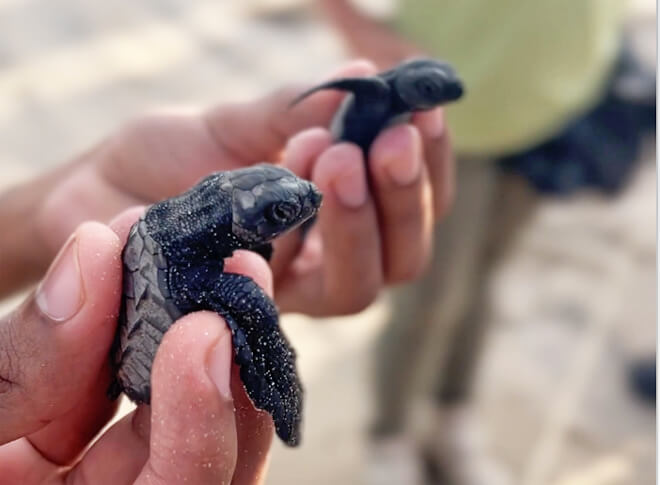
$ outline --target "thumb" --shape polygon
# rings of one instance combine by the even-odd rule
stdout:
[[[316,93],[304,102],[290,107],[291,102],[311,86],[306,84],[289,86],[276,90],[253,102],[237,104],[223,104],[213,108],[203,114],[211,135],[229,152],[238,155],[243,162],[248,161],[277,160],[290,137],[307,128],[318,126],[327,126],[334,115],[346,93],[330,90]],[[376,72],[375,66],[369,61],[359,60],[348,63],[332,74],[330,78],[362,76],[370,75]]]
[[[120,240],[110,228],[98,223],[85,223],[79,227],[62,248],[41,284],[17,310],[0,320],[0,444],[40,429],[71,411],[92,391],[94,386],[107,385],[107,377],[100,379],[113,337],[118,310],[121,285]]]
[[[153,395],[151,409],[151,429],[149,458],[136,483],[152,484],[156,481],[163,484],[196,483],[230,483],[236,466],[238,441],[233,399],[230,386],[232,359],[231,333],[223,320],[216,314],[209,312],[200,312],[184,316],[166,333],[156,356],[152,376]]]

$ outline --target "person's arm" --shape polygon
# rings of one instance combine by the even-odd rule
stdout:
[[[223,104],[195,113],[175,113],[149,115],[130,121],[115,133],[74,159],[46,174],[0,193],[0,299],[36,281],[45,270],[60,246],[77,225],[87,220],[107,221],[125,208],[140,204],[147,204],[181,193],[211,171],[234,168],[263,161],[276,161],[290,136],[311,126],[326,126],[342,98],[341,93],[322,93],[304,107],[291,110],[287,106],[304,87],[288,86],[246,103]],[[365,63],[354,63],[340,72],[359,72],[365,69]]]
[[[352,54],[372,60],[382,69],[388,68],[407,58],[421,54],[422,50],[393,31],[385,25],[365,14],[353,5],[350,0],[320,0],[321,8],[328,19],[340,33],[350,49]]]

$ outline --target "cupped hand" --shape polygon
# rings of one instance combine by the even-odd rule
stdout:
[[[88,446],[117,409],[105,396],[110,380],[108,353],[114,336],[121,292],[121,248],[130,227],[143,209],[127,211],[108,226],[98,223],[84,223],[70,237],[39,287],[18,310],[0,320],[0,484],[152,484],[261,483],[274,430],[269,414],[254,409],[233,366],[231,335],[224,321],[217,314],[202,312],[183,316],[167,333],[157,353],[152,374],[152,406],[141,406],[111,427],[87,450]],[[227,263],[229,271],[247,274],[272,295],[272,277],[265,261],[253,253],[240,252]]]
[[[349,314],[365,308],[384,286],[410,281],[420,275],[429,260],[432,243],[433,223],[445,215],[453,197],[453,159],[448,131],[445,127],[442,110],[438,109],[415,114],[410,123],[394,126],[381,133],[372,146],[366,160],[357,145],[346,143],[334,144],[330,134],[326,129],[316,128],[303,131],[291,139],[285,152],[283,164],[298,174],[315,182],[324,194],[324,200],[316,226],[305,239],[292,235],[277,242],[273,266],[277,301],[285,311],[298,311],[314,315]]]
[[[291,85],[249,102],[219,105],[205,110],[155,113],[129,122],[94,148],[49,175],[51,187],[47,189],[37,217],[37,234],[44,242],[45,250],[42,257],[47,265],[65,239],[77,225],[86,220],[108,220],[123,209],[139,204],[148,204],[181,193],[213,171],[233,169],[260,162],[277,162],[289,138],[300,131],[310,127],[327,125],[342,98],[341,93],[325,92],[298,109],[289,109],[289,104],[306,86]],[[357,61],[344,66],[336,75],[355,75],[370,69],[370,63]]]

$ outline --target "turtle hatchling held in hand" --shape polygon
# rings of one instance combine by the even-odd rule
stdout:
[[[414,59],[402,63],[392,69],[370,77],[348,78],[335,79],[312,88],[299,96],[292,102],[293,106],[317,91],[331,89],[350,92],[333,118],[331,130],[336,141],[346,141],[358,144],[366,155],[372,143],[383,129],[397,122],[407,121],[412,112],[428,110],[460,98],[463,94],[463,85],[453,69],[448,63],[431,59]]]
[[[278,313],[275,304],[253,280],[246,276],[223,272],[223,260],[239,249],[254,250],[269,257],[271,250],[270,241],[315,215],[320,206],[322,196],[313,184],[280,167],[264,164],[231,171],[214,173],[183,194],[152,205],[132,228],[123,252],[123,293],[118,332],[113,350],[116,378],[108,393],[115,399],[122,391],[136,403],[149,403],[151,368],[159,345],[166,331],[182,315],[201,310],[212,310],[222,316],[231,330],[235,362],[240,366],[240,377],[255,406],[272,414],[277,434],[286,445],[295,446],[299,441],[302,406],[302,388],[297,374],[294,351],[278,325]]]

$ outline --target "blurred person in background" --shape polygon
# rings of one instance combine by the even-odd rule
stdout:
[[[640,137],[645,129],[655,129],[655,82],[622,47],[622,24],[625,2],[618,0],[499,1],[479,0],[448,1],[428,0],[400,0],[390,25],[377,22],[347,0],[320,0],[325,14],[342,35],[352,54],[372,59],[382,70],[412,56],[427,55],[451,62],[465,83],[466,97],[445,110],[458,156],[456,165],[457,193],[448,217],[436,228],[432,266],[422,280],[393,293],[393,310],[377,350],[375,402],[376,413],[370,435],[369,483],[418,484],[434,479],[457,485],[510,484],[509,476],[487,454],[470,407],[470,394],[486,330],[486,289],[490,272],[535,210],[542,194],[569,194],[585,186],[615,194],[628,179],[639,152]],[[434,419],[424,440],[414,435],[408,422],[412,393],[419,383],[433,401]]]

